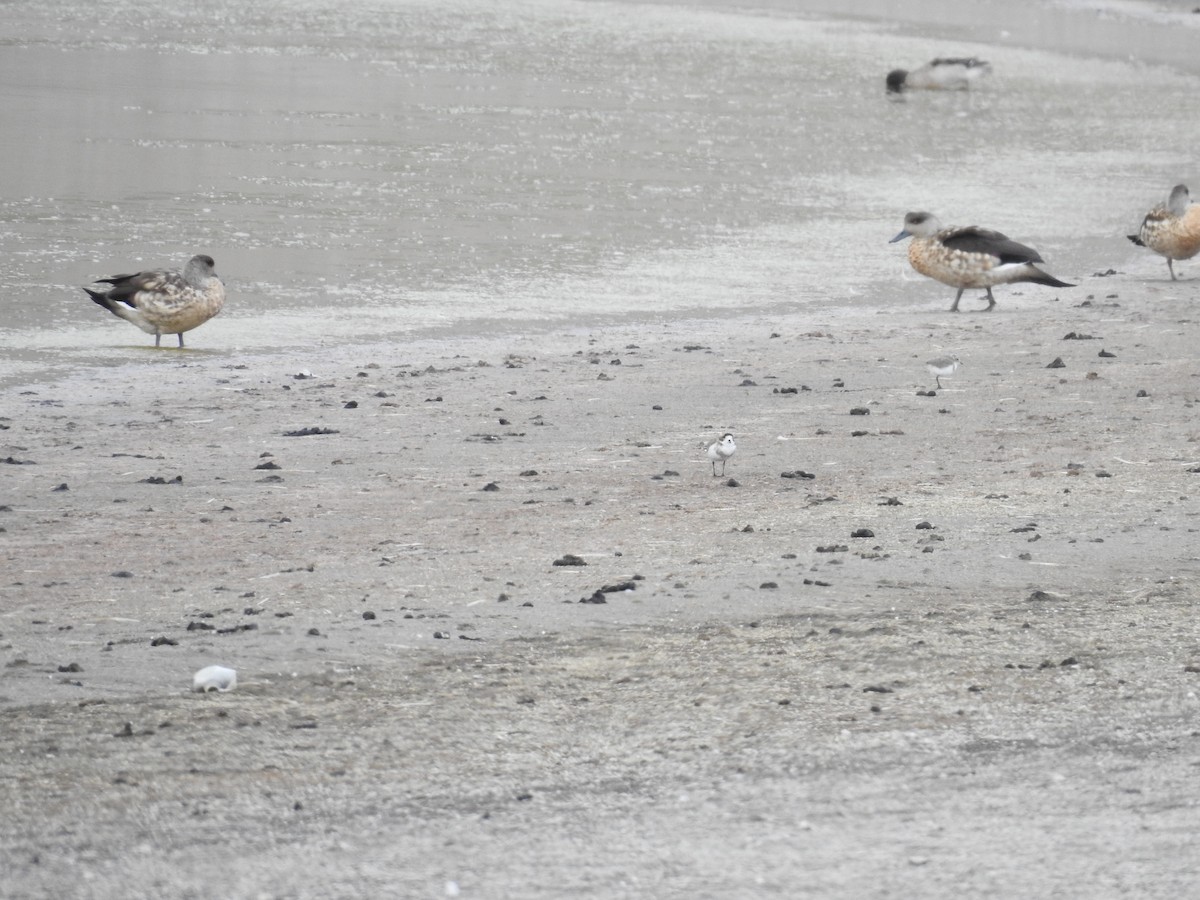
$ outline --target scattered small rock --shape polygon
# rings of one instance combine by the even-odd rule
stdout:
[[[1049,369],[1053,369],[1064,368],[1066,364],[1063,361],[1061,357],[1057,357],[1050,363],[1045,367]]]
[[[853,416],[864,416],[870,414],[869,408],[865,407],[855,407],[851,409],[849,414]]]
[[[573,554],[566,554],[552,562],[552,566],[586,566],[587,562],[578,556]]]
[[[781,473],[781,478],[792,479],[815,479],[816,475],[802,470],[796,470],[792,471],[786,471]]]
[[[293,437],[298,437],[318,435],[327,435],[340,433],[338,430],[329,428],[313,426],[284,432],[282,436]]]
[[[873,531],[867,528],[860,528],[852,532],[850,536],[853,538],[871,538],[876,536]]]
[[[1098,355],[1101,358],[1116,358],[1115,354],[1110,352],[1103,348]]]

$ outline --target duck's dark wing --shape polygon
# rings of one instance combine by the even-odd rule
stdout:
[[[942,244],[951,249],[969,253],[980,253],[997,257],[1002,264],[1014,264],[1043,262],[1038,252],[1009,238],[1004,234],[991,230],[972,226],[954,230],[940,239]]]
[[[186,286],[179,272],[171,270],[150,270],[128,275],[119,275],[98,279],[97,283],[105,283],[113,285],[106,296],[111,300],[125,303],[135,307],[134,297],[145,290],[156,293],[177,291]]]
[[[944,66],[960,66],[964,68],[980,68],[990,66],[988,62],[972,57],[974,58],[937,58],[931,61],[930,65],[933,67]]]

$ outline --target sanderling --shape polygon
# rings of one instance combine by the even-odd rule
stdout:
[[[148,333],[156,335],[155,347],[159,347],[162,334],[178,334],[179,348],[184,346],[183,333],[199,326],[219,313],[225,301],[225,287],[214,271],[215,263],[209,255],[196,255],[189,260],[183,271],[161,269],[97,279],[97,283],[105,283],[113,286],[104,292],[83,288],[96,303]]]
[[[714,478],[718,474],[715,467],[718,460],[722,463],[722,470],[720,474],[724,475],[726,461],[735,453],[737,448],[732,433],[725,433],[719,441],[708,446],[707,455],[712,462],[713,474]]]
[[[898,69],[891,71],[886,78],[886,88],[888,93],[901,93],[907,90],[919,89],[934,90],[966,90],[972,82],[992,72],[990,63],[976,58],[938,58],[913,71]]]
[[[994,285],[1027,282],[1057,287],[1073,287],[1038,268],[1035,263],[1044,262],[1035,250],[1011,240],[1001,233],[975,226],[943,228],[935,216],[927,212],[910,212],[905,216],[904,227],[890,242],[913,238],[908,249],[908,258],[913,268],[920,273],[959,289],[950,311],[956,311],[963,292],[967,289],[984,289],[988,302],[987,311],[996,305],[991,289]]]
[[[955,374],[961,364],[957,356],[951,355],[934,358],[927,361],[926,367],[930,374],[934,374],[937,386],[940,390],[940,377],[949,377]]]
[[[1173,267],[1173,260],[1187,260],[1200,253],[1200,204],[1190,204],[1190,195],[1186,185],[1180,184],[1174,187],[1167,202],[1156,206],[1146,214],[1137,235],[1128,235],[1128,239],[1139,246],[1144,246],[1166,258],[1172,280],[1177,280]]]

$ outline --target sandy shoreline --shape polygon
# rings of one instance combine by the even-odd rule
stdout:
[[[103,380],[46,384],[16,396],[5,425],[3,680],[4,867],[12,896],[51,896],[82,882],[86,896],[440,896],[451,881],[468,897],[795,895],[801,881],[812,896],[960,896],[963,891],[1167,896],[1194,882],[1197,867],[1185,851],[1195,821],[1196,599],[1194,365],[1196,284],[1112,276],[1065,291],[1003,289],[993,315],[922,310],[667,321],[600,329],[333,350],[300,366],[279,357],[231,358],[164,351],[107,371]],[[189,695],[190,673],[209,662],[237,667],[242,686],[227,696]],[[730,429],[739,441],[725,479],[712,477],[701,445]],[[933,398],[923,360],[955,351],[965,367]],[[635,589],[578,602],[634,578]],[[571,553],[587,566],[554,566]]]

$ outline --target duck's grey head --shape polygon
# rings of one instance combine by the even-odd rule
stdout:
[[[212,274],[215,268],[215,263],[212,257],[207,255],[196,255],[191,258],[186,266],[188,270],[196,271],[199,275],[206,276]]]
[[[896,69],[889,72],[886,78],[886,88],[888,93],[900,93],[904,90],[907,75],[907,71],[902,69]]]
[[[907,213],[904,219],[904,228],[888,242],[896,242],[909,237],[930,237],[940,229],[940,222],[933,214],[928,212],[919,211]]]
[[[1190,202],[1190,194],[1186,185],[1182,184],[1178,184],[1172,190],[1168,202],[1169,211],[1176,216],[1180,216],[1184,215]]]

